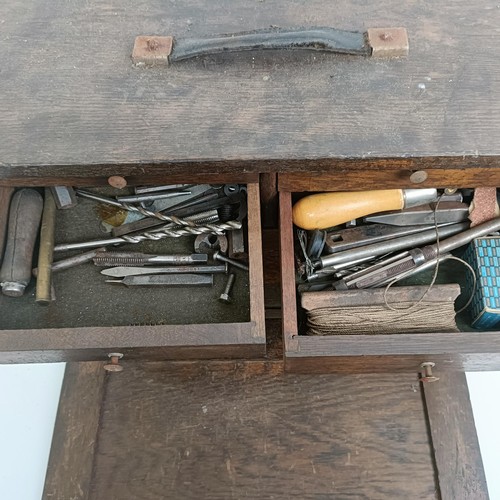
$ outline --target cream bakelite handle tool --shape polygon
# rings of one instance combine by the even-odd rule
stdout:
[[[293,223],[300,228],[308,230],[323,229],[339,225],[364,216],[375,213],[408,208],[437,201],[437,189],[392,189],[390,190],[382,190],[351,192],[327,193],[316,194],[304,197],[293,206]]]

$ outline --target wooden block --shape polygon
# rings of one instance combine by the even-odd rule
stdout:
[[[335,307],[348,307],[368,305],[380,305],[384,304],[384,296],[385,288],[378,288],[376,289],[365,289],[359,290],[307,292],[302,293],[301,298],[301,304],[304,309],[308,311],[320,308]],[[393,304],[400,302],[416,302],[421,298],[428,286],[424,285],[422,286],[409,286],[393,287],[387,290],[386,297],[388,303]],[[457,284],[445,284],[443,285],[434,285],[426,295],[425,302],[431,302],[435,301],[442,302],[448,301],[450,302],[454,301],[460,293],[460,286]]]

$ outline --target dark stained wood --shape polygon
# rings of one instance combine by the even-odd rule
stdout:
[[[284,345],[285,353],[297,350],[297,339],[298,333],[296,296],[295,271],[295,263],[293,247],[294,243],[293,235],[292,214],[291,193],[287,192],[279,192],[280,212],[280,244],[281,266],[282,317]]]
[[[491,168],[441,169],[424,169],[428,176],[425,182],[415,184],[410,181],[410,175],[417,170],[409,170],[402,168],[398,170],[342,170],[325,173],[291,173],[279,174],[279,190],[296,192],[305,191],[353,191],[367,189],[442,187],[463,187],[500,186],[500,164]]]
[[[101,362],[69,363],[66,367],[54,431],[43,495],[43,500],[87,500],[89,495],[101,412],[106,382],[106,373]]]
[[[454,333],[405,334],[389,335],[366,335],[298,336],[294,337],[295,343],[286,347],[286,371],[301,373],[391,373],[412,370],[417,371],[420,364],[432,356],[433,360],[439,360],[442,371],[483,371],[500,369],[500,332],[459,332]]]
[[[431,383],[423,383],[423,389],[427,414],[429,421],[435,460],[438,472],[438,478],[441,500],[487,500],[489,497],[474,420],[465,373],[448,374],[440,371],[440,365],[436,365],[433,372],[440,377],[439,381]]]
[[[293,170],[302,159],[388,158],[418,157],[423,164],[437,156],[453,157],[461,166],[484,155],[493,157],[500,152],[497,136],[500,113],[498,67],[495,63],[500,37],[497,27],[497,5],[493,0],[444,2],[439,0],[423,7],[420,3],[385,0],[375,6],[367,2],[284,1],[251,2],[223,0],[209,7],[203,1],[164,3],[152,0],[140,2],[111,0],[104,5],[95,3],[36,0],[27,3],[17,0],[2,12],[2,37],[0,95],[0,162],[0,178],[92,176],[103,166],[117,175],[140,175],[141,167],[153,175],[156,168],[181,173],[191,169],[185,160],[204,161],[219,172],[241,170],[226,160],[248,160],[247,168],[265,169]],[[136,68],[130,58],[135,36],[146,33],[194,37],[274,25],[289,26],[331,25],[343,29],[364,31],[367,27],[404,26],[409,31],[410,53],[407,59],[383,60],[308,52],[279,52],[226,54],[180,63],[167,68]]]
[[[462,332],[446,333],[437,332],[433,333],[416,334],[362,335],[299,336],[297,356],[316,355],[320,356],[329,353],[334,353],[339,356],[357,356],[366,354],[379,355],[438,354],[500,353],[500,332]]]
[[[250,317],[252,324],[251,334],[265,345],[265,316],[264,293],[262,246],[261,214],[260,209],[260,200],[259,185],[255,183],[247,184],[248,213],[247,217],[248,221],[249,266],[250,307]]]
[[[261,197],[262,221],[263,228],[276,228],[278,225],[278,204],[277,181],[277,174],[273,173],[261,173],[259,181]]]
[[[155,168],[154,171],[146,166],[136,166],[130,169],[130,176],[127,169],[124,175],[128,185],[159,185],[169,183],[217,184],[234,183],[245,183],[258,182],[259,178],[258,173],[245,173],[241,172],[225,173],[206,173],[200,174],[197,165],[191,165],[191,172],[188,167],[182,174],[172,173],[170,168]],[[64,168],[60,171],[48,171],[40,170],[39,176],[25,176],[22,171],[19,177],[0,177],[0,186],[40,186],[67,185],[83,187],[87,186],[107,186],[109,176],[102,176],[105,169],[101,169],[90,166],[84,170],[90,175],[78,177],[72,173],[68,176],[64,176]],[[113,175],[119,170],[114,167],[108,171]],[[35,174],[30,170],[30,175]],[[120,173],[124,169],[120,168]]]
[[[9,214],[9,209],[11,197],[14,191],[14,189],[10,187],[0,187],[0,263],[2,262],[8,224]]]
[[[272,317],[276,319],[281,319],[281,306],[280,267],[280,256],[279,247],[280,235],[278,229],[263,229],[263,251],[264,273],[264,282],[265,286],[264,291],[265,296],[266,318]]]
[[[192,325],[173,325],[75,328],[26,330],[0,330],[0,363],[50,362],[65,361],[84,361],[106,359],[108,352],[121,352],[131,359],[189,359],[262,357],[265,352],[265,336],[262,327],[251,322],[243,323]]]
[[[115,498],[139,498],[143,499],[172,498],[198,499],[281,498],[313,499],[324,498],[385,500],[389,498],[408,498],[437,499],[437,493],[423,406],[416,373],[407,373],[397,376],[305,376],[283,375],[281,363],[248,362],[210,363],[124,363],[124,371],[110,378],[103,411],[90,498],[96,500]]]
[[[333,373],[338,374],[362,374],[399,373],[411,370],[417,370],[421,363],[428,360],[429,354],[417,354],[395,355],[386,354],[382,355],[373,355],[369,352],[363,355],[351,356],[337,356],[335,352],[322,356],[313,355],[309,356],[305,352],[300,356],[296,356],[294,352],[286,351],[285,356],[285,370],[290,373],[317,374]],[[442,371],[451,372],[474,371],[500,371],[500,354],[486,352],[474,354],[430,354],[435,362],[439,362]]]

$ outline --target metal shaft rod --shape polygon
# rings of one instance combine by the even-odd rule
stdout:
[[[106,248],[103,247],[95,249],[67,258],[52,263],[52,273],[53,273],[68,269],[90,261],[100,252],[103,256],[106,251]],[[34,268],[32,271],[33,276],[37,276],[38,272],[38,268]]]
[[[333,254],[320,258],[317,262],[316,266],[320,268],[332,266],[352,261],[360,262],[364,258],[371,258],[393,252],[398,251],[436,241],[436,229],[433,228],[426,231],[415,234],[369,245]],[[462,232],[468,228],[468,222],[439,227],[438,232],[440,238],[444,238]]]
[[[159,192],[178,190],[184,190],[190,188],[194,184],[175,184],[171,185],[151,186],[135,187],[135,194],[143,194]]]
[[[227,263],[233,266],[246,271],[248,272],[250,267],[246,265],[233,259],[231,259],[223,255],[218,251],[216,251],[213,256],[215,260],[219,260],[219,261]]]
[[[338,282],[339,286],[343,288],[367,288],[380,286],[402,276],[410,275],[417,269],[428,262],[437,259],[438,253],[442,256],[464,245],[469,243],[475,238],[487,235],[493,232],[500,230],[500,217],[499,217],[450,237],[437,244],[432,245],[428,245],[422,248],[416,248],[402,254],[399,261],[388,263],[382,262],[357,273],[354,273],[345,279]]]
[[[50,304],[52,296],[51,292],[52,274],[52,267],[54,248],[55,220],[56,218],[56,204],[50,188],[45,188],[44,197],[45,195],[40,235],[40,240],[38,262],[38,271],[36,283],[36,302],[41,305],[46,305]]]
[[[138,203],[178,197],[187,196],[191,195],[191,191],[183,191],[181,192],[173,191],[164,193],[163,192],[146,194],[133,195],[117,197],[117,201],[123,204],[134,203]]]

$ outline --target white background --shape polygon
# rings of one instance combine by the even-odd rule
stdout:
[[[45,365],[0,365],[0,391],[1,396],[0,427],[0,499],[5,500],[37,500],[41,498],[64,369],[64,364],[47,364]],[[485,373],[471,373],[467,375],[478,433],[490,494],[490,500],[500,500],[500,372],[489,372]]]

